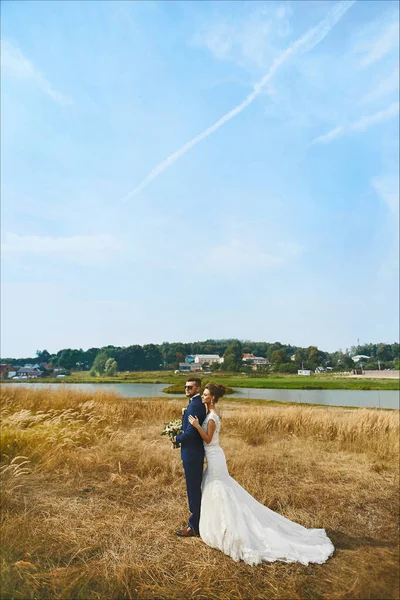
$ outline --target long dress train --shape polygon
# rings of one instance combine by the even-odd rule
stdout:
[[[293,522],[258,502],[229,475],[223,450],[219,444],[220,419],[216,413],[209,412],[202,426],[206,432],[209,419],[213,419],[217,425],[211,444],[204,444],[207,466],[203,476],[200,524],[200,535],[206,544],[227,554],[235,561],[242,560],[251,566],[266,561],[300,562],[305,565],[312,563],[324,563],[332,554],[335,548],[323,529],[308,529],[297,523]]]

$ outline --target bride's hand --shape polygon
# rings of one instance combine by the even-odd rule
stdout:
[[[196,415],[194,418],[192,415],[189,415],[188,419],[190,424],[195,428],[198,429],[200,425],[199,426],[199,421]]]

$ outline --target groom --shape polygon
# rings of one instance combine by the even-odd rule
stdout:
[[[189,415],[197,416],[201,426],[206,416],[206,408],[202,402],[200,394],[201,386],[201,381],[199,378],[189,377],[185,385],[185,395],[190,400],[188,406],[183,415],[182,424],[183,433],[177,435],[175,439],[181,446],[181,457],[185,475],[188,500],[190,515],[187,528],[177,531],[177,535],[183,537],[199,536],[200,505],[201,507],[201,486],[203,473],[204,453],[204,447],[203,442],[197,430],[190,424],[188,419]]]

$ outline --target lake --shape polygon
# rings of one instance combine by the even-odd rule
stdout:
[[[395,390],[310,390],[274,389],[235,388],[235,393],[230,395],[229,398],[244,399],[258,399],[273,400],[285,402],[298,402],[312,404],[321,404],[329,406],[371,407],[399,409],[400,392]],[[13,383],[1,385],[27,385],[35,388],[68,386],[72,389],[96,391],[101,389],[113,391],[126,398],[153,397],[179,397],[176,395],[166,394],[162,391],[168,384],[164,383],[160,384],[142,383],[93,384],[87,383],[75,384]]]

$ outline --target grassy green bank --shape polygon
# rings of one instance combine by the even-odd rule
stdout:
[[[175,383],[167,387],[163,390],[164,393],[173,394],[182,394],[182,391],[183,387],[181,382],[179,383]],[[225,392],[225,396],[227,395],[234,394],[235,390],[224,382]],[[202,383],[206,383],[206,379],[204,378]]]
[[[279,389],[323,389],[364,390],[400,390],[399,379],[381,379],[364,377],[360,378],[351,378],[339,375],[314,375],[310,377],[305,377],[294,375],[280,375],[274,374],[261,376],[253,375],[237,375],[230,373],[219,373],[201,376],[203,381],[213,381],[232,388]],[[188,375],[184,374],[176,374],[172,371],[150,371],[148,372],[127,372],[119,373],[114,377],[99,376],[94,378],[89,376],[87,372],[75,372],[63,379],[47,378],[43,379],[41,383],[90,383],[94,384],[107,383],[164,383],[172,387],[163,391],[174,393],[180,392]],[[25,383],[29,382],[34,383],[38,380],[21,380]]]
[[[399,380],[360,379],[338,378],[309,377],[293,376],[294,377],[277,376],[255,378],[243,376],[236,376],[220,377],[219,375],[211,378],[217,383],[220,383],[228,387],[237,388],[270,389],[290,389],[321,390],[325,389],[360,390],[399,390]],[[177,393],[180,384],[176,383],[162,391],[169,393]]]

